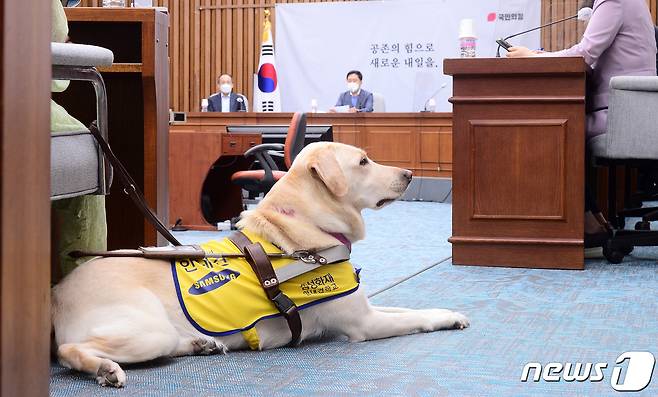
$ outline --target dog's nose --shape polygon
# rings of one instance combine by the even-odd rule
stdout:
[[[412,178],[412,171],[408,170],[403,170],[403,177],[407,179],[408,182],[411,182]]]

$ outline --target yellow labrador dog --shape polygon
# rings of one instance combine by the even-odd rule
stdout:
[[[247,348],[248,344],[240,333],[219,337],[208,336],[191,325],[181,308],[172,282],[171,265],[165,261],[136,258],[106,258],[93,260],[79,267],[53,289],[53,320],[58,359],[65,366],[94,375],[100,384],[121,387],[126,383],[126,374],[117,363],[137,363],[160,357],[215,353]],[[297,250],[320,250],[340,243],[335,236],[340,234],[352,243],[363,239],[365,234],[361,211],[366,208],[378,209],[400,197],[411,181],[411,171],[378,164],[369,159],[363,150],[339,143],[314,143],[303,149],[286,175],[274,187],[254,210],[245,212],[238,226],[259,234],[289,254]],[[444,329],[466,328],[469,324],[467,318],[459,313],[442,309],[419,310],[371,306],[362,290],[300,310],[303,327],[301,340],[329,334],[342,336],[352,341],[362,341]],[[291,341],[291,333],[283,317],[273,317],[256,322],[260,350],[284,346]]]

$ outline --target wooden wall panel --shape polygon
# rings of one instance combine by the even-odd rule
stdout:
[[[553,51],[567,48],[575,44],[580,40],[585,28],[585,23],[575,20],[571,20],[560,24],[557,24],[542,31],[541,40],[542,47],[548,51]],[[542,24],[555,20],[561,19],[576,14],[578,9],[578,5],[584,0],[542,0]],[[651,12],[653,21],[658,22],[658,0],[646,0]]]
[[[170,107],[176,111],[199,111],[201,99],[208,96],[216,91],[216,77],[222,73],[230,73],[233,77],[235,90],[247,96],[251,105],[253,88],[253,75],[258,67],[260,44],[265,9],[271,9],[271,23],[275,26],[274,3],[303,3],[327,2],[332,0],[199,0],[154,0],[154,5],[169,8],[170,16]],[[99,7],[103,0],[82,0],[81,6]]]
[[[216,91],[215,78],[222,73],[233,74],[235,90],[246,95],[252,104],[253,75],[257,69],[263,18],[265,9],[271,9],[273,29],[275,26],[274,3],[311,3],[343,0],[154,0],[154,5],[168,7],[170,12],[170,107],[176,111],[198,111],[200,107],[200,100]],[[584,23],[573,20],[543,30],[541,37],[542,47],[547,50],[556,50],[565,48],[577,43],[584,30]],[[542,0],[542,23],[575,14],[580,0]],[[647,0],[655,21],[658,0]],[[99,6],[102,0],[82,0],[81,6]]]

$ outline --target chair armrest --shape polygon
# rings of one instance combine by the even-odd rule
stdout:
[[[51,42],[52,65],[79,66],[95,67],[100,66],[111,66],[113,62],[113,55],[112,51],[102,47],[87,45],[68,43],[59,43]]]
[[[271,143],[267,144],[263,144],[257,145],[251,148],[244,153],[244,156],[248,157],[254,155],[258,152],[265,152],[273,150],[278,151],[284,150],[285,146],[284,144],[274,144]]]
[[[284,144],[261,144],[253,147],[246,151],[244,154],[245,157],[254,156],[258,161],[265,172],[265,176],[264,180],[269,180],[273,181],[273,170],[279,170],[276,164],[272,158],[270,152],[272,150],[284,150]]]
[[[610,83],[610,88],[620,90],[637,91],[654,92],[658,91],[658,76],[616,76],[611,78]]]

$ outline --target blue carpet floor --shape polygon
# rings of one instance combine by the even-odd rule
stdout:
[[[617,356],[626,351],[648,351],[658,356],[658,250],[651,248],[638,249],[620,265],[609,265],[603,260],[587,260],[585,271],[561,271],[452,266],[450,259],[451,206],[447,204],[399,202],[382,211],[365,213],[368,237],[353,247],[353,262],[360,266],[363,286],[375,304],[419,308],[450,308],[466,314],[471,319],[471,327],[463,331],[444,331],[355,344],[332,341],[261,352],[232,352],[225,356],[191,357],[168,359],[125,367],[129,379],[123,390],[101,388],[90,378],[52,363],[51,396],[388,396],[526,396],[590,396],[615,395],[609,381]],[[524,364],[534,362],[608,362],[602,382],[519,382]],[[184,242],[197,242],[223,235],[219,233],[185,232],[176,235]],[[643,392],[625,395],[658,396],[658,374]],[[385,288],[428,267],[432,267],[391,288]]]

